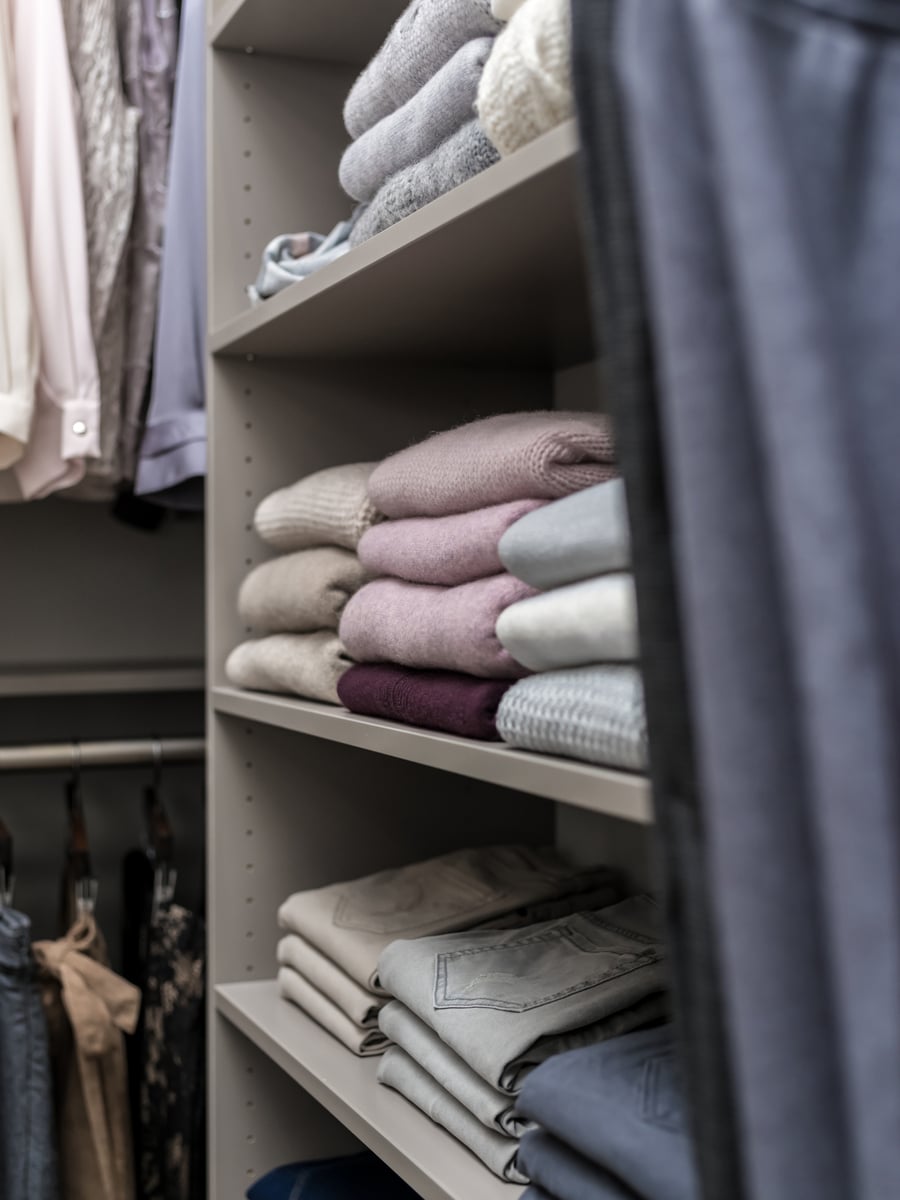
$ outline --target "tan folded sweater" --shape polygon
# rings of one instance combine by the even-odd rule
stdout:
[[[328,546],[299,551],[267,561],[254,568],[244,581],[239,592],[238,606],[241,619],[258,633],[302,633],[326,629],[337,629],[340,616],[348,599],[365,582],[366,574],[356,554],[338,547]]]
[[[231,652],[225,664],[226,675],[233,685],[249,689],[298,695],[309,699],[338,704],[337,681],[351,664],[339,638],[330,630],[301,634],[276,634],[242,643]]]
[[[354,550],[364,532],[380,518],[368,496],[368,479],[376,463],[357,463],[326,468],[303,478],[294,484],[276,491],[264,499],[257,508],[254,521],[257,532],[263,540],[280,551],[287,552],[318,546],[332,545]]]

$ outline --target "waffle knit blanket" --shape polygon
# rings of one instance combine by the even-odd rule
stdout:
[[[388,662],[416,668],[456,671],[481,677],[508,679],[527,673],[497,640],[495,629],[498,616],[509,605],[534,593],[532,588],[506,573],[448,589],[385,578],[365,585],[348,603],[340,623],[340,635],[351,657],[360,662]]]
[[[574,115],[574,105],[571,72],[571,21],[569,0],[526,0],[513,14],[502,34],[496,40],[479,85],[476,109],[485,131],[502,156],[510,154]]]
[[[350,234],[350,246],[356,246],[402,220],[497,162],[500,155],[485,134],[477,120],[472,119],[425,158],[391,176],[379,190],[366,210],[362,213]]]
[[[504,533],[524,516],[546,504],[539,500],[521,500],[443,517],[410,518],[384,522],[367,531],[359,545],[360,559],[371,575],[391,575],[413,582],[454,586],[503,571],[498,546]]]
[[[375,506],[389,517],[442,516],[525,498],[556,498],[596,484],[616,475],[612,434],[607,417],[592,413],[539,411],[497,415],[446,431],[388,457],[373,472],[369,481],[369,496]]]
[[[323,545],[333,545],[355,550],[361,535],[380,518],[368,496],[367,482],[375,464],[362,463],[330,467],[307,476],[290,486],[277,490],[264,499],[257,508],[254,520],[256,531],[263,540],[280,551],[287,552]]]
[[[362,135],[346,149],[340,163],[339,176],[341,184],[349,196],[361,201],[369,201],[390,176],[428,156],[449,137],[474,117],[474,105],[480,79],[493,43],[491,38],[479,38],[465,44],[450,59],[413,97]]]
[[[630,573],[619,572],[544,592],[509,607],[499,615],[496,630],[498,639],[518,662],[535,671],[550,670],[605,662],[634,661],[638,655],[638,634],[636,604],[633,578]]]
[[[328,546],[299,551],[264,562],[252,570],[243,583],[239,592],[238,607],[241,619],[258,633],[302,633],[325,629],[337,629],[340,615],[348,599],[365,582],[366,574],[357,556],[349,550]]]
[[[344,107],[345,126],[351,137],[356,138],[401,106],[419,91],[462,46],[476,38],[495,36],[503,24],[491,14],[490,0],[412,0],[391,29],[380,49],[353,85]]]
[[[510,685],[508,681],[483,679],[448,671],[414,670],[390,664],[360,664],[350,668],[339,681],[338,694],[342,703],[353,712],[481,740],[497,739],[496,712],[502,696]]]
[[[234,686],[256,690],[292,694],[321,702],[338,703],[337,680],[351,664],[338,637],[328,630],[301,634],[276,634],[242,643],[231,652],[225,664],[226,676]]]
[[[510,527],[500,539],[498,553],[504,567],[519,578],[540,589],[547,589],[630,567],[630,545],[624,481],[615,479],[563,498],[523,517]]]
[[[604,665],[538,674],[517,683],[503,696],[498,712],[498,730],[503,740],[516,747],[580,759],[598,764],[638,771],[647,769],[647,738],[641,677],[637,667],[621,665]]]

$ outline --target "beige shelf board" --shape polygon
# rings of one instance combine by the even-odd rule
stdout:
[[[227,0],[217,6],[209,31],[209,42],[216,48],[266,53],[320,61],[362,66],[375,54],[393,22],[406,6],[405,0],[301,0]]]
[[[476,365],[562,367],[592,358],[593,350],[577,202],[577,137],[574,122],[568,122],[476,176],[311,276],[227,322],[211,335],[211,350],[218,355],[252,355],[326,361],[346,359],[455,362]]]
[[[27,670],[0,671],[0,697],[50,696],[55,695],[201,691],[205,688],[205,671],[203,665],[191,663],[167,666],[135,664],[97,668],[72,666],[51,670]]]
[[[274,980],[223,985],[216,988],[216,1009],[405,1180],[425,1200],[518,1200],[524,1189],[495,1178],[473,1154],[395,1092],[376,1082],[377,1059],[359,1059],[298,1009],[280,997]]]
[[[476,741],[350,713],[341,708],[285,696],[251,692],[219,686],[212,691],[213,706],[217,712],[383,754],[638,823],[651,823],[653,818],[649,785],[643,776],[516,749],[497,743]]]

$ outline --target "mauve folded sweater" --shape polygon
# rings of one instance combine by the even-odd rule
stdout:
[[[443,516],[519,499],[534,498],[554,499],[594,485],[618,474],[614,464],[614,448],[609,419],[598,413],[539,411],[497,415],[437,434],[384,460],[371,474],[368,495],[376,508],[389,517]]]
[[[501,698],[510,685],[510,681],[485,679],[448,671],[416,670],[390,664],[359,664],[349,669],[338,682],[338,695],[344,705],[353,712],[481,740],[497,739],[496,714]]]
[[[499,555],[499,542],[504,533],[524,516],[545,505],[546,501],[529,499],[481,508],[471,512],[436,518],[412,518],[384,522],[368,530],[361,540],[358,551],[361,562],[371,575],[391,575],[413,582],[453,586],[503,572],[504,568]]]
[[[450,589],[387,578],[376,580],[364,586],[346,605],[340,624],[340,636],[350,656],[358,662],[390,662],[411,667],[455,671],[487,678],[518,678],[527,673],[498,642],[495,629],[499,614],[512,603],[534,594],[534,589],[507,574],[500,574]]]

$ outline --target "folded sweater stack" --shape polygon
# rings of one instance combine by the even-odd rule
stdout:
[[[498,154],[475,120],[474,105],[481,77],[502,22],[492,14],[490,0],[413,0],[391,29],[383,45],[354,84],[343,110],[347,131],[354,140],[343,154],[338,175],[348,196],[369,205],[350,233],[350,244],[359,244],[495,161]]]
[[[594,414],[531,412],[495,416],[434,436],[385,460],[369,477],[369,495],[374,506],[392,519],[368,531],[359,544],[360,561],[371,574],[384,576],[365,585],[346,606],[339,631],[350,655],[361,664],[341,678],[340,698],[351,710],[472,737],[496,737],[496,709],[510,682],[531,670],[498,640],[496,626],[504,609],[536,594],[534,587],[504,571],[497,546],[507,530],[526,514],[535,515],[549,499],[568,494],[614,474],[612,443],[605,419]]]
[[[629,571],[630,549],[623,481],[611,480],[527,515],[504,534],[499,546],[500,559],[514,576],[544,591],[506,610],[498,620],[497,639],[522,663],[537,673],[508,690],[498,712],[498,729],[503,739],[516,746],[634,770],[646,768],[646,733],[640,672],[634,664],[638,656],[637,620],[633,580]]]
[[[604,867],[581,871],[571,866],[553,850],[511,845],[463,850],[347,882],[296,893],[282,904],[277,918],[285,934],[277,948],[279,991],[358,1056],[382,1054],[390,1035],[378,1027],[378,1015],[389,997],[378,975],[378,956],[398,937],[413,938],[489,924],[492,928],[517,926],[539,920],[569,915],[584,905],[612,903],[621,894],[618,874]]]
[[[268,496],[257,508],[254,527],[264,541],[281,554],[255,567],[241,584],[237,607],[248,632],[260,635],[239,645],[229,656],[225,669],[229,680],[237,686],[259,690],[291,693],[315,700],[338,703],[337,681],[351,663],[337,634],[339,619],[348,600],[367,577],[355,550],[363,533],[379,518],[367,495],[367,482],[374,464],[353,464],[324,469]]]

